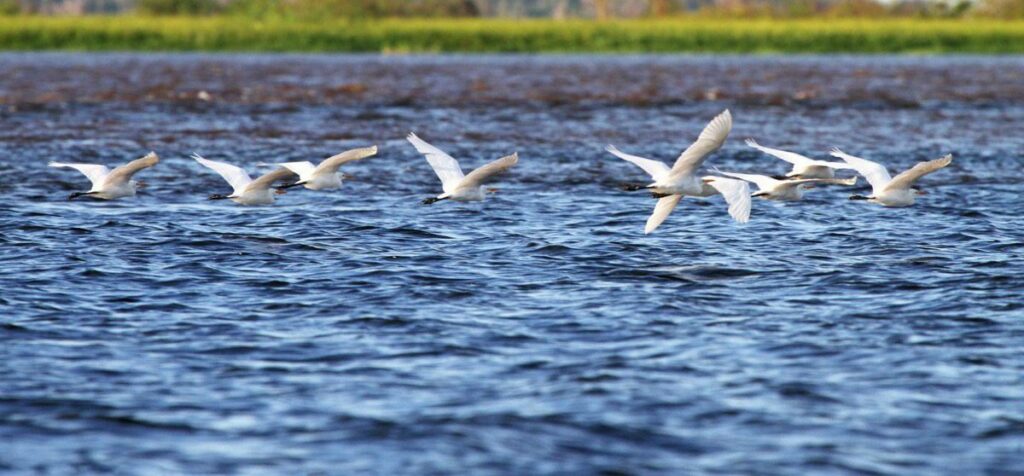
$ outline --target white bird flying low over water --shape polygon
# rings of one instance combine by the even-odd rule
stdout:
[[[280,165],[290,170],[299,176],[299,181],[280,188],[287,188],[300,185],[310,190],[331,190],[340,188],[342,184],[342,178],[337,170],[346,163],[372,156],[377,153],[377,146],[372,146],[345,151],[326,159],[317,165],[307,161],[282,163]]]
[[[477,168],[468,174],[464,175],[457,161],[446,153],[424,141],[411,132],[406,138],[420,153],[425,155],[426,159],[442,182],[443,194],[424,200],[423,204],[431,204],[441,200],[449,199],[457,201],[480,201],[485,199],[485,191],[483,185],[496,175],[505,171],[517,164],[518,160],[517,152],[506,156]]]
[[[762,146],[752,139],[747,139],[745,142],[748,146],[792,164],[792,170],[784,176],[790,178],[813,179],[820,178],[825,179],[834,178],[834,169],[848,169],[852,167],[845,163],[830,162],[812,159],[803,155],[778,149],[771,148]]]
[[[283,191],[277,192],[271,188],[276,181],[285,179],[294,173],[286,168],[279,168],[254,180],[241,168],[226,163],[209,160],[196,154],[191,157],[204,166],[213,170],[223,177],[233,189],[233,193],[229,195],[210,195],[209,200],[230,199],[236,203],[244,205],[266,205],[274,203],[274,193],[283,193]]]
[[[66,168],[73,168],[84,174],[93,185],[88,192],[76,192],[71,194],[68,199],[72,200],[80,196],[109,200],[125,197],[135,196],[137,188],[144,186],[141,182],[131,179],[137,172],[155,165],[160,161],[156,153],[151,152],[145,156],[111,170],[104,165],[51,162],[49,167]]]
[[[853,200],[864,200],[890,207],[903,207],[913,205],[915,201],[915,195],[926,193],[912,186],[917,180],[926,175],[948,166],[953,160],[952,153],[935,160],[921,162],[892,178],[884,166],[875,162],[847,154],[835,147],[830,155],[843,159],[872,185],[872,195],[868,196],[854,195],[849,198]]]
[[[623,153],[613,146],[609,145],[606,150],[616,156],[638,166],[650,175],[655,182],[639,189],[650,190],[659,200],[652,214],[645,225],[645,235],[653,232],[668,216],[684,196],[706,197],[720,193],[729,205],[729,214],[738,222],[743,223],[748,222],[751,208],[751,199],[748,185],[744,181],[712,176],[700,176],[695,173],[708,155],[721,147],[731,130],[732,118],[729,111],[725,110],[711,121],[705,128],[694,143],[681,153],[671,168],[662,162]]]
[[[759,188],[752,196],[770,200],[787,201],[793,201],[802,200],[805,189],[815,184],[833,184],[849,186],[855,185],[858,177],[852,177],[848,179],[821,178],[811,179],[795,179],[779,180],[765,175],[724,172],[716,170],[716,173],[753,183]]]

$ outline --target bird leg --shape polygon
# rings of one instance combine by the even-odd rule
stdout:
[[[647,188],[647,186],[642,184],[623,184],[621,187],[622,190],[627,191],[636,191],[643,190]]]
[[[448,197],[443,198],[432,197],[425,199],[424,199],[421,204],[428,205],[429,205],[448,198]]]
[[[866,196],[858,195],[851,195],[848,200],[870,200],[870,197]]]
[[[653,198],[658,199],[670,196],[673,194],[669,194],[654,192],[651,193],[651,194]]]
[[[217,194],[213,194],[208,197],[209,200],[216,200],[227,199],[230,197],[227,195]]]

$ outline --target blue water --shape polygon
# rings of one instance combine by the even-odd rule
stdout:
[[[0,472],[15,474],[953,474],[1024,474],[1024,231],[1021,195],[1024,190],[1024,60],[1013,57],[451,57],[0,54],[0,305]],[[668,161],[726,106],[736,118],[730,141],[707,162],[727,170],[782,173],[785,165],[743,146],[746,137],[820,157],[832,146],[900,168],[953,152],[955,162],[919,183],[928,193],[912,208],[888,209],[845,199],[861,189],[818,188],[801,203],[755,202],[750,224],[733,224],[720,199],[686,200],[654,235],[641,233],[654,201],[620,186],[645,180],[640,170],[603,152],[604,144]],[[380,155],[345,167],[354,178],[334,194],[292,189],[272,207],[248,208],[204,197],[229,191],[222,179],[186,158],[194,151],[256,170],[259,162],[313,159],[374,143]],[[440,187],[425,161],[401,138],[411,129],[471,167],[518,150],[521,162],[484,203],[419,205]],[[137,176],[149,185],[137,198],[112,202],[64,201],[88,183],[74,171],[45,168],[49,160],[118,164],[153,149],[163,162]]]

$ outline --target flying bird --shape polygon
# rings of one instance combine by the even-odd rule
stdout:
[[[648,234],[654,231],[668,216],[684,196],[706,197],[720,193],[729,205],[729,213],[737,222],[746,223],[749,219],[751,205],[749,186],[744,181],[712,176],[701,176],[696,174],[697,169],[702,165],[708,155],[720,148],[731,130],[732,118],[729,111],[725,110],[711,121],[703,130],[696,141],[680,154],[671,168],[662,162],[627,154],[610,145],[605,149],[610,153],[643,169],[653,179],[653,183],[639,189],[650,190],[655,197],[659,199],[654,211],[647,221],[644,232]]]
[[[516,165],[518,161],[518,154],[514,153],[479,167],[468,174],[464,175],[457,161],[446,153],[419,138],[415,133],[410,133],[406,138],[420,153],[425,155],[426,159],[442,183],[443,194],[423,200],[423,204],[431,204],[441,200],[449,199],[463,202],[484,200],[486,194],[483,185],[488,182],[494,177]]]
[[[84,192],[74,192],[67,198],[71,200],[83,196],[107,200],[135,196],[137,189],[145,185],[140,181],[131,180],[133,176],[141,170],[154,166],[159,162],[159,158],[155,152],[150,152],[145,156],[111,170],[104,165],[88,164],[80,164],[53,162],[49,163],[49,167],[66,168],[74,168],[86,176],[92,184],[91,190]]]
[[[848,169],[852,167],[845,163],[830,162],[812,159],[797,153],[762,146],[752,139],[747,138],[745,142],[748,146],[792,164],[792,169],[784,176],[788,178],[813,179],[820,178],[825,179],[834,178],[834,169]]]
[[[279,188],[288,188],[301,185],[310,190],[331,190],[340,188],[342,184],[342,177],[338,172],[339,168],[346,163],[372,156],[377,153],[377,146],[373,146],[345,151],[326,159],[316,165],[308,161],[281,163],[280,165],[290,170],[299,176],[299,180]]]
[[[752,194],[753,197],[782,201],[796,201],[802,199],[804,191],[816,184],[833,184],[849,186],[855,185],[857,181],[857,176],[846,179],[825,178],[807,179],[794,179],[780,180],[766,175],[725,172],[715,170],[720,174],[753,183],[758,186],[758,191]]]
[[[885,167],[878,163],[844,153],[837,148],[833,148],[831,155],[842,159],[867,180],[872,187],[872,194],[868,196],[854,195],[849,198],[853,200],[863,200],[889,207],[902,207],[914,205],[916,195],[925,193],[920,189],[913,186],[915,182],[925,175],[932,173],[949,165],[953,159],[952,153],[935,160],[919,162],[911,168],[891,178]]]
[[[279,168],[265,174],[254,180],[242,169],[230,164],[206,159],[196,154],[191,157],[204,166],[213,170],[223,177],[234,190],[230,195],[216,194],[209,196],[209,200],[228,199],[242,205],[266,205],[274,203],[274,193],[283,193],[283,191],[276,191],[271,188],[276,181],[285,179],[294,173],[286,168]]]

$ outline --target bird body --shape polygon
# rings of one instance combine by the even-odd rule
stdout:
[[[834,169],[847,169],[851,167],[844,163],[840,163],[817,160],[792,152],[762,146],[752,139],[747,139],[745,142],[748,146],[792,164],[792,170],[785,175],[789,178],[816,179],[829,179],[835,176]]]
[[[720,174],[753,183],[759,188],[752,196],[770,200],[783,201],[797,201],[802,199],[806,188],[814,184],[834,184],[850,186],[855,185],[857,181],[856,176],[849,179],[824,178],[810,179],[793,179],[781,180],[768,176],[756,174],[748,174],[716,171]]]
[[[377,146],[349,150],[326,159],[317,165],[307,161],[282,163],[280,165],[290,170],[299,176],[299,180],[287,187],[301,185],[310,190],[333,190],[342,187],[342,178],[338,171],[341,166],[347,163],[372,156],[377,153]]]
[[[274,194],[279,193],[272,188],[274,182],[281,180],[293,174],[291,170],[284,168],[279,168],[266,174],[254,180],[242,169],[230,164],[206,159],[196,154],[191,157],[204,166],[213,170],[223,177],[234,189],[231,195],[211,195],[209,199],[229,199],[236,203],[243,205],[269,205],[275,202]]]
[[[662,162],[627,154],[610,145],[605,149],[610,153],[641,168],[652,178],[653,182],[645,187],[660,198],[645,226],[645,235],[653,232],[667,217],[684,196],[705,197],[716,194],[721,194],[730,206],[729,213],[737,222],[744,223],[749,219],[750,207],[749,186],[743,181],[718,177],[697,175],[697,170],[703,163],[707,156],[721,147],[731,130],[732,124],[731,112],[725,110],[711,121],[704,129],[696,141],[680,154],[671,168]]]
[[[89,191],[71,193],[69,200],[82,196],[88,196],[99,199],[110,200],[135,196],[137,190],[140,186],[140,182],[131,179],[135,174],[144,169],[156,165],[159,161],[159,157],[153,151],[145,156],[111,170],[104,165],[51,162],[49,167],[66,168],[73,168],[84,174],[90,181],[92,185]]]
[[[847,154],[838,149],[833,149],[831,155],[842,159],[867,180],[872,187],[872,195],[868,196],[856,195],[849,197],[854,200],[863,200],[889,207],[904,207],[913,205],[916,200],[916,196],[925,193],[913,187],[914,183],[923,176],[932,173],[949,165],[953,161],[952,153],[935,160],[919,162],[911,168],[899,174],[895,177],[891,177],[885,167],[878,163]]]
[[[464,175],[457,161],[446,153],[419,138],[416,134],[410,133],[406,138],[420,153],[425,155],[426,159],[442,183],[443,194],[424,200],[425,205],[447,199],[461,202],[478,201],[484,200],[486,196],[485,183],[489,182],[492,178],[516,165],[518,161],[518,154],[514,153],[484,165]]]

